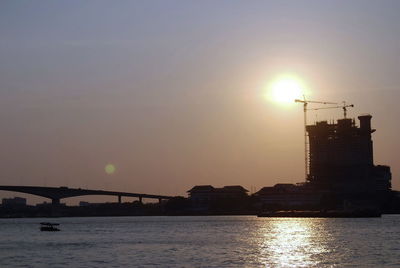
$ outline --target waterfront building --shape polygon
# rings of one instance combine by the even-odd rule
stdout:
[[[371,135],[376,130],[371,128],[371,115],[363,115],[358,117],[361,126],[357,127],[354,119],[341,119],[334,123],[329,123],[325,121],[318,122],[314,125],[310,125],[306,127],[309,139],[309,174],[307,179],[316,189],[326,190],[343,193],[373,193],[390,191],[391,187],[391,176],[390,167],[381,165],[375,166],[373,158],[373,143]]]
[[[26,198],[16,197],[12,198],[3,198],[2,201],[2,206],[5,207],[22,207],[27,205],[27,201]]]
[[[264,187],[254,194],[262,204],[264,207],[271,208],[275,208],[284,209],[282,208],[300,209],[306,207],[314,207],[318,206],[321,198],[322,193],[317,192],[313,191],[313,189],[302,184],[296,184],[280,183],[270,187]]]
[[[194,186],[191,190],[187,191],[189,195],[189,199],[191,202],[193,207],[199,210],[205,210],[209,208],[210,204],[224,200],[239,200],[248,197],[248,190],[243,187],[238,185],[230,186],[225,186],[221,188],[215,188],[210,185],[201,185],[199,186]]]
[[[340,119],[335,122],[320,121],[306,127],[308,135],[308,167],[309,172],[305,183],[293,184],[277,184],[272,187],[264,187],[255,194],[263,206],[282,207],[293,209],[304,206],[309,208],[346,207],[368,207],[385,206],[393,193],[391,189],[391,172],[389,166],[375,165],[373,157],[373,143],[371,135],[376,130],[371,128],[371,115],[363,115],[358,117],[360,124],[358,128],[354,119]]]
[[[232,186],[225,186],[221,188],[214,188],[213,186],[209,185],[202,185],[198,186],[195,186],[187,192],[189,193],[189,198],[193,200],[197,200],[195,199],[202,200],[211,200],[217,198],[234,198],[246,196],[248,191],[243,187],[238,185]]]

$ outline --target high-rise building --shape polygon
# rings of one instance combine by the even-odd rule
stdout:
[[[373,145],[371,134],[376,131],[371,128],[371,115],[363,115],[358,117],[360,124],[358,128],[354,119],[340,119],[335,122],[329,123],[325,121],[318,122],[314,125],[308,125],[306,128],[309,139],[309,170],[308,179],[309,183],[318,189],[332,191],[338,193],[377,193],[390,191],[391,187],[391,176],[390,167],[386,166],[375,166],[373,158]]]

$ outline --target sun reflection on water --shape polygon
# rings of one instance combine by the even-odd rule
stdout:
[[[308,219],[304,218],[300,219],[292,218],[276,218],[266,220],[262,228],[263,236],[263,240],[260,246],[261,251],[260,262],[265,264],[266,267],[272,267],[269,265],[273,264],[273,267],[306,267],[317,266],[322,263],[321,256],[331,251],[326,247],[326,243],[329,238],[325,232],[323,227],[325,219]]]

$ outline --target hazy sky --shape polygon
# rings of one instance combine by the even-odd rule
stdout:
[[[0,144],[1,184],[63,186],[163,194],[182,195],[194,185],[207,184],[218,186],[239,184],[251,190],[281,182],[299,182],[304,180],[303,149],[303,115],[301,105],[284,106],[267,100],[263,97],[267,85],[279,75],[288,73],[301,78],[308,90],[310,99],[333,101],[347,101],[357,106],[349,112],[352,118],[364,112],[373,114],[375,163],[391,165],[394,189],[400,189],[399,137],[400,91],[400,1],[102,1],[4,1],[0,3],[0,120],[2,126]],[[328,112],[310,113],[310,121],[341,118],[340,109]],[[115,164],[116,171],[112,176],[105,173],[104,168],[107,163]],[[17,195],[1,192],[0,197]]]

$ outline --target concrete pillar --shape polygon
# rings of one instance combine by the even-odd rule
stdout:
[[[157,199],[159,200],[159,204],[163,203],[162,202],[162,198]]]
[[[118,203],[121,204],[122,198],[119,194],[118,199]]]
[[[142,203],[144,203],[142,201],[143,197],[141,196],[139,196],[139,202]]]

